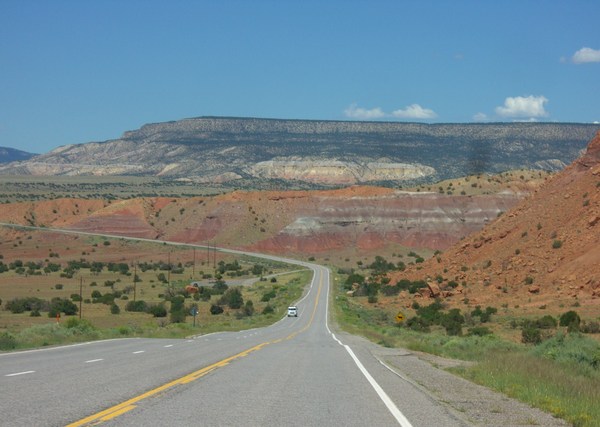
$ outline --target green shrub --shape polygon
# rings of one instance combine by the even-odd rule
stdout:
[[[270,290],[270,291],[266,293],[261,297],[261,301],[263,302],[267,302],[276,297],[276,291],[274,290]]]
[[[170,315],[170,319],[172,323],[181,323],[185,322],[186,315],[186,311],[184,305],[185,297],[179,295],[172,298],[171,301]]]
[[[536,327],[528,325],[522,329],[522,337],[521,342],[529,344],[538,344],[542,342],[542,335],[540,329]]]
[[[116,304],[113,302],[110,307],[110,310],[111,314],[120,314],[120,307]]]
[[[45,311],[49,310],[49,304],[47,301],[40,299],[36,297],[26,297],[22,298],[16,298],[5,303],[6,309],[10,311],[14,314],[22,313],[26,311],[36,310],[41,311]]]
[[[417,310],[417,314],[424,319],[430,324],[440,324],[443,315],[442,311],[443,307],[442,303],[437,299],[435,302],[427,306],[419,307]]]
[[[538,328],[543,329],[552,329],[556,328],[558,323],[556,319],[550,315],[546,315],[536,321],[535,323]]]
[[[0,350],[4,351],[9,350],[11,350],[16,348],[17,342],[15,336],[8,332],[0,332]]]
[[[406,321],[405,326],[409,329],[413,330],[413,331],[429,333],[431,331],[430,328],[430,324],[427,320],[417,316],[410,318]]]
[[[233,309],[238,309],[242,307],[243,303],[243,299],[241,290],[237,287],[227,289],[223,295],[219,300],[219,304],[226,305]]]
[[[223,295],[228,288],[228,284],[227,286],[226,282],[221,279],[218,279],[212,287],[212,293],[216,295]]]
[[[446,330],[447,334],[453,336],[457,336],[462,335],[462,324],[464,324],[465,320],[459,309],[455,308],[449,311],[448,313],[443,315],[441,319],[441,324]]]
[[[591,368],[595,374],[600,367],[600,345],[599,343],[580,334],[566,334],[560,333],[555,336],[545,341],[535,348],[535,354],[550,359],[569,365],[575,365],[582,369],[584,373]]]
[[[79,319],[75,317],[71,317],[62,324],[73,333],[76,334],[87,334],[97,329],[92,325],[90,321],[86,319]]]
[[[154,318],[155,317],[158,318],[162,318],[167,316],[167,310],[164,304],[162,302],[161,304],[157,304],[149,306],[148,309],[148,313],[152,314]]]
[[[262,313],[263,314],[270,314],[274,313],[274,308],[270,305],[266,305],[263,310]]]
[[[62,313],[66,315],[75,315],[78,311],[78,307],[69,299],[65,299],[56,297],[51,300],[50,304],[49,313],[49,317],[56,317],[57,314]]]
[[[560,326],[564,326],[568,327],[569,331],[578,331],[581,320],[579,316],[576,312],[571,310],[565,313],[560,316],[559,321]]]
[[[146,302],[142,300],[138,300],[136,301],[130,301],[126,304],[125,309],[126,311],[131,312],[145,312],[148,310],[148,306]]]
[[[244,310],[243,311],[245,316],[252,316],[254,313],[254,306],[252,300],[247,300],[244,306]]]
[[[223,307],[219,306],[220,305],[213,304],[212,306],[211,304],[210,313],[213,315],[217,315],[223,313],[224,311]]]

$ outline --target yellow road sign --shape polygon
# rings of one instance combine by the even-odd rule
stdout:
[[[398,312],[398,313],[395,318],[396,322],[399,323],[403,322],[405,318],[402,312]]]

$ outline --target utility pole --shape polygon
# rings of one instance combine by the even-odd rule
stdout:
[[[191,276],[192,280],[195,276],[195,264],[196,254],[196,250],[197,249],[193,248],[193,261],[192,278]]]
[[[80,276],[80,283],[79,302],[79,318],[81,321],[82,317],[82,280],[82,276]]]
[[[209,269],[210,267],[210,239],[207,243],[207,265]]]
[[[134,285],[133,283],[134,291],[133,300],[135,303],[136,299],[136,293],[137,275],[137,261],[134,265],[134,275],[133,279]]]
[[[168,288],[170,288],[170,287],[171,279],[170,281],[171,273],[171,253],[169,250],[168,257]]]

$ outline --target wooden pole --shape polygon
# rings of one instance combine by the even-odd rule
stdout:
[[[80,296],[79,303],[79,318],[81,321],[82,317],[82,276],[80,276],[80,289],[79,298]]]

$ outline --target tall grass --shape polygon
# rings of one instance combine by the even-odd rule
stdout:
[[[553,360],[542,358],[529,351],[519,351],[517,352],[491,352],[485,359],[473,366],[465,369],[461,369],[459,373],[469,379],[551,413],[572,423],[576,426],[600,426],[600,376],[598,372],[586,375],[577,364],[571,365],[560,363]]]

